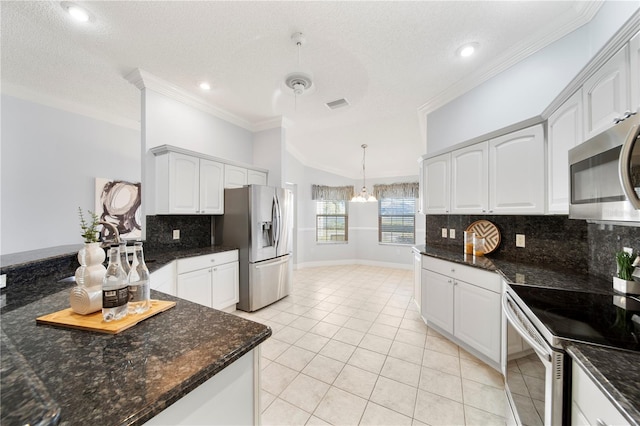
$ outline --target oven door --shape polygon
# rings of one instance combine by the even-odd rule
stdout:
[[[554,425],[567,424],[567,420],[563,417],[569,413],[564,409],[563,388],[566,380],[564,366],[566,353],[551,348],[511,297],[505,292],[503,296],[503,308],[506,328],[502,369],[505,377],[505,389],[510,409],[506,417],[511,420],[508,424],[523,425]]]

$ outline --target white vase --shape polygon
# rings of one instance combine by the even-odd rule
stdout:
[[[75,274],[76,284],[80,286],[89,287],[101,286],[106,270],[105,266],[103,264],[105,257],[105,251],[100,247],[100,243],[96,242],[94,243],[85,243],[84,247],[78,252],[78,260],[81,266],[77,268]]]
[[[621,293],[637,295],[640,294],[640,282],[632,280],[624,280],[620,278],[613,276],[613,289]]]

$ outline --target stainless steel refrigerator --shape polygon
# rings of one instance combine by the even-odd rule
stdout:
[[[223,245],[239,248],[239,301],[236,309],[252,312],[270,304],[290,294],[292,283],[292,240],[294,200],[292,192],[286,189],[257,185],[249,185],[241,188],[225,189],[224,209],[225,213],[216,230],[216,241],[221,241]]]

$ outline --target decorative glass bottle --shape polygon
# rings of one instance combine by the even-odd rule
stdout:
[[[131,269],[130,264],[128,259],[127,248],[127,243],[126,241],[122,241],[119,245],[121,262],[121,265],[126,275],[127,274],[128,275]]]
[[[102,312],[104,321],[118,320],[127,315],[128,308],[129,292],[127,277],[121,265],[120,252],[118,243],[111,246],[109,253],[109,263],[103,280],[102,289]]]
[[[142,242],[136,241],[134,244],[134,255],[130,271],[128,276],[129,288],[129,302],[128,306],[129,314],[138,314],[143,313],[151,307],[150,296],[150,275],[144,260]]]

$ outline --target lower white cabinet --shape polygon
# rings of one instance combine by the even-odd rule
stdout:
[[[150,274],[150,288],[173,296],[176,296],[175,263],[172,262],[151,273]]]
[[[413,264],[414,268],[414,302],[420,312],[421,306],[421,274],[422,270],[421,263],[422,256],[419,252],[415,251],[413,252],[414,260]]]
[[[481,355],[495,367],[500,368],[502,322],[501,303],[501,280],[497,273],[424,256],[422,260],[422,297],[421,312],[427,323],[465,347]]]
[[[228,309],[233,310],[239,299],[239,281],[238,252],[236,250],[218,254],[201,256],[178,260],[177,269],[177,296],[195,303],[221,310]]]
[[[577,363],[573,360],[572,365],[571,407],[571,425],[589,425],[596,426],[619,425],[629,425],[629,422],[624,418],[620,412]]]

